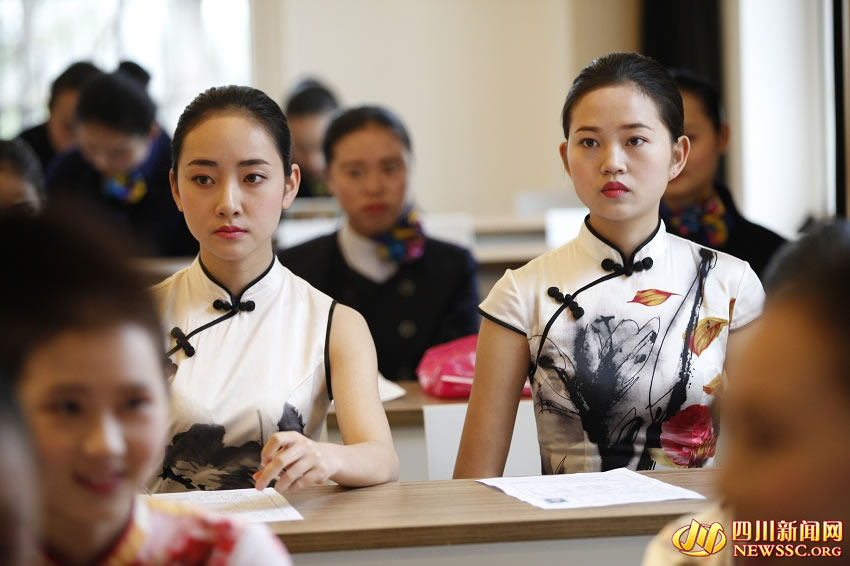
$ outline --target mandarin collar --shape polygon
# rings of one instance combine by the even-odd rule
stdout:
[[[599,260],[610,259],[621,265],[630,265],[652,256],[658,256],[662,250],[666,248],[669,236],[662,221],[659,217],[658,223],[652,233],[640,244],[636,248],[629,258],[618,246],[597,232],[590,224],[589,215],[587,215],[581,227],[578,237],[578,241],[582,248],[593,258]]]
[[[225,301],[233,305],[238,302],[253,301],[259,304],[265,303],[279,287],[283,279],[283,268],[273,253],[271,261],[265,270],[256,278],[247,285],[240,296],[236,296],[224,285],[215,279],[204,266],[199,254],[195,259],[189,269],[190,284],[193,289],[200,289],[200,295],[203,301],[211,306],[217,300]]]

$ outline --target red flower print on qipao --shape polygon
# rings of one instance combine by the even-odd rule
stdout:
[[[662,431],[660,437],[660,443],[665,455],[677,466],[692,468],[702,466],[706,460],[714,456],[716,444],[716,439],[710,407],[702,405],[691,405],[680,411],[662,424]]]

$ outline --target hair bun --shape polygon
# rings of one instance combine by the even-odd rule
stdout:
[[[131,78],[140,84],[145,88],[148,86],[151,76],[142,66],[132,61],[124,60],[118,66],[116,72]]]

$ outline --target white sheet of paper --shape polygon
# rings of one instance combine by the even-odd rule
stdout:
[[[380,375],[379,374],[378,385],[379,397],[382,402],[390,401],[402,397],[407,394],[404,388]]]
[[[270,522],[303,520],[303,516],[281,495],[272,488],[267,488],[262,491],[254,489],[244,489],[209,491],[196,491],[156,494],[149,496],[156,500],[163,500],[190,506],[198,507],[219,514],[234,516],[240,520],[248,522]]]
[[[687,499],[705,499],[702,495],[694,491],[671,485],[624,468],[604,472],[565,474],[541,476],[494,478],[478,480],[482,484],[494,487],[513,497],[542,509],[571,509],[637,503]]]

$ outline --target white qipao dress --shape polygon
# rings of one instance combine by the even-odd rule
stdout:
[[[667,233],[661,222],[651,236],[628,257],[595,232],[586,218],[577,238],[515,270],[508,270],[480,306],[481,315],[526,337],[529,346],[531,378],[543,474],[608,470],[620,467],[642,470],[660,467],[700,467],[712,464],[719,427],[711,407],[719,390],[729,332],[747,325],[760,315],[764,294],[759,279],[746,262]]]
[[[164,463],[151,482],[152,492],[248,488],[253,486],[252,475],[259,467],[261,449],[272,433],[291,429],[318,440],[332,396],[327,343],[335,302],[274,260],[265,272],[235,298],[205,270],[199,257],[192,264],[153,288],[154,298],[168,335],[166,349],[177,370],[170,380],[173,407]]]

